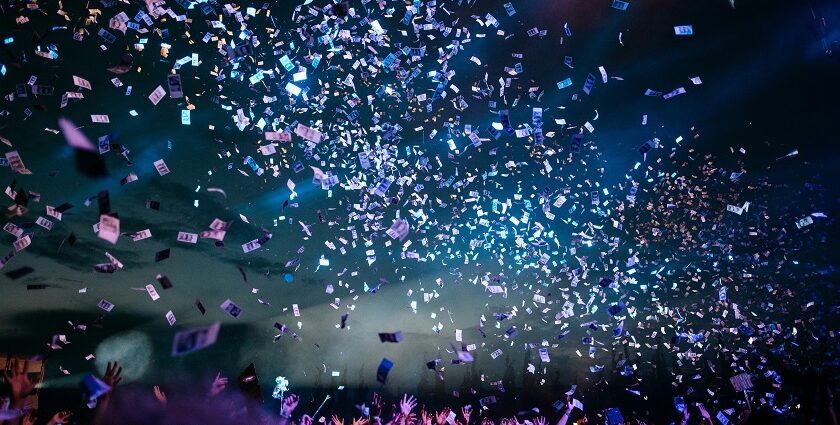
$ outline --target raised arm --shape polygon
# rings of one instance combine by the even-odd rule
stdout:
[[[710,415],[703,404],[701,403],[697,403],[696,405],[703,420],[705,425],[714,425],[713,423]]]
[[[50,421],[46,425],[56,425],[65,424],[69,422],[71,415],[72,417],[72,412],[62,411],[64,412],[58,412],[51,417]]]
[[[565,402],[566,400],[566,408],[563,414],[559,420],[558,419],[557,425],[566,425],[572,412],[574,409],[572,402],[572,397],[566,393]]]
[[[35,387],[35,383],[31,382],[28,375],[28,361],[24,361],[22,370],[18,368],[18,362],[14,363],[10,371],[5,372],[5,378],[10,388],[11,396],[10,404],[9,408],[15,410],[21,410],[25,408],[26,399],[33,391]],[[24,414],[6,422],[9,425],[21,425],[23,422]]]
[[[291,394],[283,400],[281,411],[279,425],[288,425],[291,421],[291,416],[294,410],[297,406],[299,402],[299,396],[295,394]]]
[[[105,424],[104,419],[110,403],[111,399],[116,387],[121,380],[122,367],[120,366],[118,362],[108,362],[104,376],[102,377],[102,381],[106,383],[110,388],[110,391],[100,397],[97,403],[94,414],[93,423],[95,425],[101,425]]]

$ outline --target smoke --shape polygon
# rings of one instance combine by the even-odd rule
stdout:
[[[95,353],[96,358],[95,363],[98,371],[103,375],[109,361],[116,361],[123,367],[122,376],[122,383],[135,381],[144,375],[150,363],[152,354],[152,345],[148,336],[144,333],[137,331],[130,331],[115,335],[104,340],[97,347]]]
[[[279,422],[279,415],[268,412],[269,404],[260,404],[244,397],[236,391],[230,388],[219,396],[211,398],[195,388],[164,389],[168,400],[165,405],[156,400],[151,390],[132,386],[118,389],[114,395],[106,415],[105,423],[127,425],[153,424],[166,425],[209,424],[273,424]]]

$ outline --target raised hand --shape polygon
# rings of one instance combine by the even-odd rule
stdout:
[[[410,413],[407,415],[405,415],[405,420],[407,424],[411,424],[412,425],[416,424],[417,419],[417,415],[414,413]]]
[[[702,417],[705,419],[711,420],[711,416],[702,403],[697,403],[696,405]]]
[[[102,378],[102,381],[109,385],[113,389],[121,380],[122,367],[120,367],[118,362],[108,362],[105,374]]]
[[[34,415],[34,413],[30,412],[30,413],[23,417],[22,420],[21,425],[35,425],[37,419]]]
[[[546,425],[546,419],[543,417],[539,417],[534,420],[535,425]]]
[[[112,389],[98,399],[95,410],[93,419],[91,423],[94,425],[106,424],[105,415],[109,408],[111,396],[113,395],[115,387],[118,385],[121,380],[122,367],[120,367],[118,362],[108,362],[107,365],[105,374],[100,378]]]
[[[471,412],[471,410],[470,406],[464,406],[461,411],[464,418],[465,424],[468,424]]]
[[[440,412],[435,414],[436,421],[437,425],[443,425],[446,421],[450,413],[450,409],[449,408],[445,408]]]
[[[361,418],[355,419],[353,420],[352,425],[367,425],[369,421],[365,418],[363,417],[359,417]]]
[[[58,412],[52,416],[50,420],[47,425],[51,425],[64,424],[68,422],[73,413],[66,411]]]
[[[221,376],[220,371],[215,378],[211,386],[209,394],[212,398],[218,395],[225,389],[228,382],[228,378]]]
[[[20,407],[28,396],[33,392],[35,385],[34,383],[30,381],[27,371],[28,371],[28,361],[24,361],[22,370],[18,368],[18,362],[13,363],[11,370],[4,373],[7,384],[8,383],[11,393],[11,401],[13,405]]]
[[[304,414],[302,418],[301,419],[301,425],[312,425],[313,423],[313,418],[308,415]]]
[[[167,404],[167,398],[165,394],[160,388],[158,385],[154,385],[153,388],[154,394],[156,399],[162,404]]]
[[[295,394],[291,394],[283,400],[283,404],[281,410],[281,415],[290,416],[298,404],[299,402],[299,396]]]
[[[373,416],[379,416],[381,415],[382,405],[382,400],[378,393],[373,392],[373,397],[372,403],[373,411]]]
[[[432,416],[428,414],[424,408],[421,412],[421,424],[424,425],[431,425],[432,423]]]
[[[331,419],[333,425],[344,425],[344,423],[343,419],[340,419],[337,415],[333,415]]]
[[[403,399],[401,400],[400,404],[401,414],[407,415],[416,407],[417,403],[415,397],[405,394]]]

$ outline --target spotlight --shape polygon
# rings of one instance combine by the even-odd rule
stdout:
[[[104,373],[108,362],[117,360],[123,368],[123,382],[132,382],[142,377],[146,372],[151,362],[152,352],[152,344],[150,339],[145,333],[138,331],[130,331],[112,336],[101,342],[95,350],[95,364],[100,373]]]

